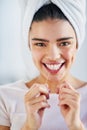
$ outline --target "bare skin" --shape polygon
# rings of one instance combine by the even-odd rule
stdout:
[[[26,85],[29,89],[30,87],[30,92],[25,95],[25,102],[27,115],[30,115],[28,116],[27,117],[26,122],[21,130],[38,130],[39,126],[40,128],[42,118],[43,116],[44,111],[47,107],[49,110],[50,105],[47,102],[48,97],[49,99],[49,89],[51,89],[49,85],[48,86],[42,82],[44,84],[41,84],[41,81],[37,80],[38,79],[38,77],[33,80],[29,82],[26,83]],[[74,83],[72,84],[77,83],[77,85],[75,90],[70,84],[64,83],[62,87],[61,87],[55,92],[59,94],[59,98],[60,102],[58,107],[60,107],[61,113],[63,116],[67,124],[68,124],[69,130],[76,130],[74,129],[81,130],[85,130],[82,123],[79,118],[79,110],[80,100],[80,96],[77,92],[76,90],[77,89],[87,83],[77,80],[79,79],[73,78]],[[10,128],[5,126],[0,126],[0,130],[10,130]],[[33,97],[39,94],[40,94],[41,95],[36,97],[38,98]],[[35,128],[31,126],[36,126]],[[36,80],[37,81],[37,85],[36,82]],[[78,125],[77,123],[78,121]],[[75,127],[72,127],[73,126]]]
[[[40,73],[39,77],[36,78],[30,82],[26,84],[29,88],[30,86],[30,90],[25,96],[25,103],[27,115],[28,115],[23,129],[21,130],[26,130],[26,126],[28,130],[38,130],[41,125],[44,112],[44,110],[50,107],[48,103],[49,92],[48,88],[49,88],[51,93],[55,93],[59,94],[59,106],[57,107],[60,107],[61,113],[64,118],[69,130],[85,130],[82,123],[80,119],[80,96],[78,92],[75,90],[83,86],[86,83],[77,79],[71,75],[69,71],[74,61],[77,49],[77,43],[75,33],[73,29],[70,24],[65,21],[61,21],[53,20],[48,19],[40,22],[34,22],[32,25],[30,34],[29,38],[30,40],[30,47],[32,54],[33,59],[36,66],[39,69]],[[46,86],[45,82],[46,83],[48,84]],[[65,32],[64,30],[66,30],[66,34]],[[62,66],[62,67],[59,66],[63,65]],[[66,39],[68,40],[63,40]],[[32,99],[31,97],[32,94]]]
[[[85,128],[84,128],[82,123],[79,117],[80,107],[80,96],[78,92],[69,84],[67,83],[63,83],[62,87],[60,87],[56,93],[60,94],[59,95],[59,101],[60,99],[59,105],[61,112],[61,113],[63,116],[65,120],[67,125],[68,125],[69,130],[85,130]],[[25,102],[27,110],[27,115],[31,116],[26,118],[30,119],[26,121],[28,125],[24,125],[30,130],[38,130],[38,128],[39,128],[41,124],[42,118],[44,111],[44,109],[49,108],[50,107],[48,103],[47,102],[48,97],[47,99],[48,96],[49,98],[48,93],[49,95],[48,87],[49,87],[50,90],[50,87],[49,86],[39,84],[37,84],[38,87],[34,88],[30,88],[31,89],[31,93],[33,93],[35,95],[36,95],[36,91],[38,91],[38,93],[43,93],[44,96],[41,95],[40,97],[36,99],[36,98],[32,100],[29,100],[30,97],[30,99],[32,98],[28,95],[32,95],[32,94],[28,93],[27,97],[24,97],[27,99],[28,98],[28,101],[27,100]],[[34,85],[36,81],[37,78],[28,83],[26,83],[27,87],[32,86],[32,87],[36,87],[32,85]],[[77,79],[73,82],[78,82],[77,86],[78,85],[80,85],[81,88],[85,83],[86,82],[81,82],[80,80],[79,83]],[[37,105],[38,105],[37,110],[36,107],[32,104],[39,102]],[[41,91],[39,87],[41,87],[43,87],[43,90]],[[47,87],[47,90],[48,92],[45,91],[45,87]],[[43,104],[42,106],[43,101],[47,103],[45,104]],[[35,126],[34,123],[35,125],[36,123],[36,127],[34,128],[31,126]],[[26,128],[22,129],[25,130],[26,130]],[[29,114],[30,112],[31,114],[31,115]],[[29,103],[28,105],[27,102]],[[43,110],[43,106],[44,108]]]
[[[48,104],[49,94],[52,93],[57,93],[59,96],[59,103],[58,108],[59,106],[62,115],[69,129],[70,130],[85,130],[85,129],[80,119],[80,96],[78,92],[75,90],[85,85],[86,83],[77,79],[71,75],[69,71],[75,59],[76,54],[77,50],[77,42],[75,33],[71,25],[66,21],[47,19],[49,20],[44,20],[40,22],[35,22],[32,24],[30,33],[29,38],[29,46],[31,50],[33,60],[40,73],[40,75],[31,81],[27,83],[26,82],[26,86],[30,88],[28,92],[26,94],[24,98],[24,101],[26,109],[27,117],[22,129],[20,130],[38,130],[42,124],[42,120],[44,112],[45,109],[49,109],[50,105]],[[9,127],[4,127],[1,129],[2,127],[1,128],[0,126],[0,130],[10,130],[7,128]]]

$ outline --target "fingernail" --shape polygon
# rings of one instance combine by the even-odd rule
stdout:
[[[49,94],[45,97],[48,99],[49,99]]]
[[[49,94],[51,91],[49,88],[48,90]]]
[[[59,94],[59,88],[57,88],[56,91],[57,94]]]

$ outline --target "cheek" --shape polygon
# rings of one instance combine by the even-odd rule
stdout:
[[[74,62],[76,55],[77,49],[76,48],[72,48],[70,52],[70,54],[72,62]]]
[[[64,58],[69,62],[74,62],[76,54],[76,49],[72,49],[74,48],[70,49],[66,49],[68,50],[64,52]]]
[[[40,61],[42,57],[42,53],[41,55],[40,51],[35,50],[31,50],[33,60],[36,64],[36,62],[40,62]]]

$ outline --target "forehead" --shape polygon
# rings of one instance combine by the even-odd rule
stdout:
[[[30,35],[32,36],[46,38],[46,37],[48,38],[52,38],[55,37],[53,38],[67,37],[71,36],[76,37],[75,34],[75,32],[73,28],[69,22],[64,20],[54,19],[56,20],[49,19],[47,20],[45,20],[37,22],[33,22],[31,26]]]

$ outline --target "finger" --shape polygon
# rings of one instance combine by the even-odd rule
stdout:
[[[45,108],[49,108],[50,106],[47,102],[41,101],[43,102],[40,102],[30,106],[31,111],[33,112],[37,112],[41,109]]]
[[[64,81],[60,86],[58,85],[56,92],[57,93],[59,94],[63,87],[64,88],[71,89],[72,88],[73,90],[73,87],[68,83]]]
[[[62,87],[70,89],[74,91],[77,91],[73,88],[75,87],[71,87],[73,86],[68,82],[65,82],[63,83],[61,89]]]
[[[70,99],[72,100],[68,99],[63,99],[65,100],[60,100],[59,105],[62,106],[62,105],[69,106],[71,108],[75,109],[75,110],[80,107],[80,103],[75,101],[75,100]]]
[[[47,96],[48,98],[49,92],[49,91],[47,87],[45,86],[47,85],[34,84],[30,89],[28,93],[26,94],[26,98],[31,99],[35,97],[41,95],[39,94],[43,94]]]
[[[79,98],[76,96],[74,96],[70,94],[62,93],[64,94],[59,95],[59,99],[61,100],[65,99],[69,99],[76,100],[76,102]]]
[[[71,90],[71,89],[66,88],[62,88],[59,94],[60,95],[64,93],[69,94],[75,96],[79,96],[79,93],[76,91]]]
[[[34,107],[36,108],[34,109],[39,109],[37,110],[44,108],[49,108],[50,106],[48,103],[43,101],[44,102],[41,102],[37,104],[36,103]]]
[[[35,104],[43,101],[46,102],[47,100],[46,96],[44,95],[42,95],[38,97],[30,100],[29,101],[30,106],[31,104]]]
[[[60,100],[67,99],[71,99],[76,101],[76,102],[80,101],[81,97],[80,94],[75,92],[69,91],[67,93],[66,89],[65,91],[60,94],[59,93],[59,98]]]

